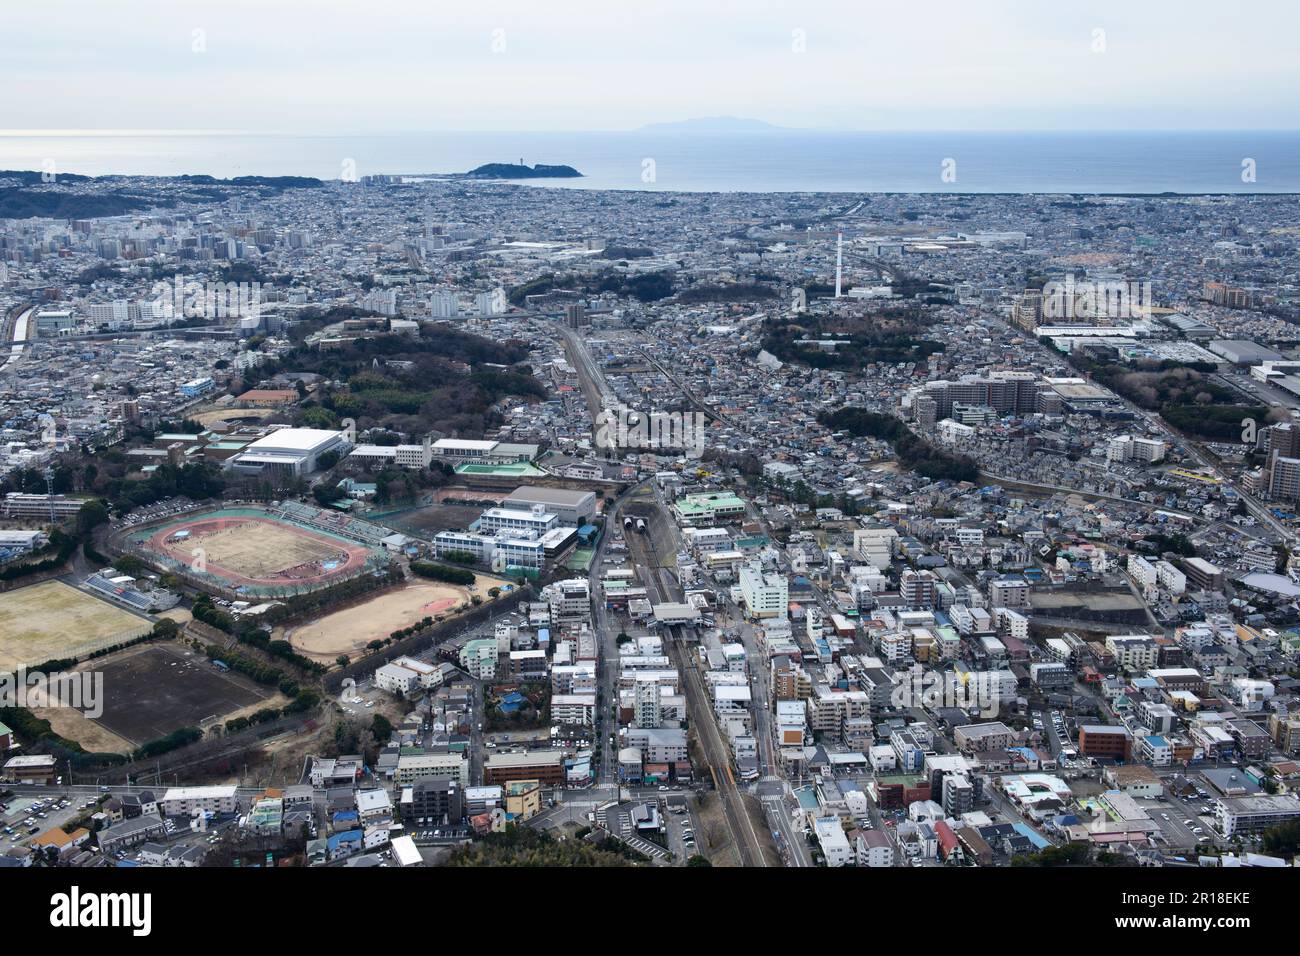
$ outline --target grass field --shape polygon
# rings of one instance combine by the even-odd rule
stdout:
[[[152,626],[151,622],[59,581],[51,580],[0,594],[0,669],[13,670],[20,666],[36,666],[48,660],[75,657],[134,638],[149,631]]]

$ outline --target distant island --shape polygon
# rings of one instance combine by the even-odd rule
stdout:
[[[487,163],[461,175],[466,178],[517,179],[558,178],[580,178],[584,175],[569,165],[547,165],[539,164],[532,166],[521,164],[497,163]]]
[[[687,119],[681,121],[652,123],[640,127],[640,131],[654,132],[744,132],[780,130],[784,128],[760,120],[727,116],[717,116]]]

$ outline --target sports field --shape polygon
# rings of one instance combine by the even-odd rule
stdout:
[[[185,726],[204,726],[267,707],[283,705],[288,700],[273,689],[262,687],[240,674],[223,670],[209,661],[206,655],[174,643],[139,645],[77,666],[77,672],[94,671],[102,674],[102,714],[97,718],[88,717],[73,708],[34,707],[36,715],[49,720],[57,732],[93,751],[122,752]]]
[[[206,573],[231,588],[259,589],[300,585],[323,585],[361,570],[372,552],[365,545],[293,523],[260,511],[231,509],[173,522],[151,532],[143,543],[146,549],[199,573]]]
[[[464,587],[438,582],[412,581],[351,606],[335,611],[309,622],[286,629],[275,637],[289,640],[295,650],[315,660],[331,663],[342,653],[354,658],[365,653],[367,642],[388,637],[391,633],[429,617],[447,614],[469,604],[471,593],[481,594],[486,601],[488,588],[509,583],[478,574],[474,593]]]
[[[59,581],[50,580],[0,594],[0,670],[12,670],[20,666],[35,666],[50,660],[75,657],[140,636],[153,628],[150,621]]]

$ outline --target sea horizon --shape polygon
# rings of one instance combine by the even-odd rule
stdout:
[[[326,180],[375,175],[434,176],[461,173],[486,163],[570,165],[583,174],[579,179],[511,180],[520,184],[570,189],[705,192],[759,192],[1162,195],[1300,194],[1300,130],[1148,130],[849,131],[780,128],[739,131],[664,130],[533,132],[401,132],[358,134],[238,131],[130,130],[10,131],[0,132],[0,170],[43,170],[91,176],[309,176]]]

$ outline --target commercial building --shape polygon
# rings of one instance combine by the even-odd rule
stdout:
[[[1195,590],[1214,591],[1221,590],[1224,584],[1224,572],[1218,567],[1199,557],[1189,557],[1182,562],[1183,569],[1190,587]]]
[[[561,524],[580,527],[591,522],[595,515],[596,497],[594,492],[570,490],[529,485],[524,485],[517,488],[502,501],[501,508],[528,511],[540,506],[544,512],[556,515]]]
[[[545,785],[559,785],[565,783],[564,751],[559,750],[536,750],[522,753],[492,753],[487,756],[484,763],[484,784],[504,784],[518,780],[536,780]]]
[[[1080,755],[1103,760],[1129,760],[1131,755],[1131,739],[1129,733],[1123,726],[1097,725],[1087,725],[1079,727],[1078,738],[1078,747]]]
[[[540,812],[542,804],[542,790],[540,780],[513,780],[505,785],[505,808],[508,815],[516,820],[526,820]]]
[[[828,867],[840,867],[854,862],[854,853],[838,817],[818,817],[813,822],[814,833]]]
[[[1215,811],[1216,826],[1226,839],[1232,839],[1238,835],[1262,832],[1292,820],[1300,819],[1300,802],[1293,794],[1283,795],[1259,795],[1235,797],[1222,797],[1216,802]]]
[[[249,443],[243,451],[227,459],[226,467],[239,472],[251,474],[276,473],[292,476],[303,475],[317,470],[319,459],[329,451],[341,456],[351,447],[345,432],[322,429],[298,428],[279,428]]]
[[[3,779],[10,782],[43,784],[53,782],[56,775],[55,757],[49,755],[24,755],[10,758],[4,765],[2,775]]]
[[[708,492],[688,494],[672,503],[671,510],[678,523],[684,526],[703,527],[737,521],[743,518],[746,512],[745,502],[732,492]]]

